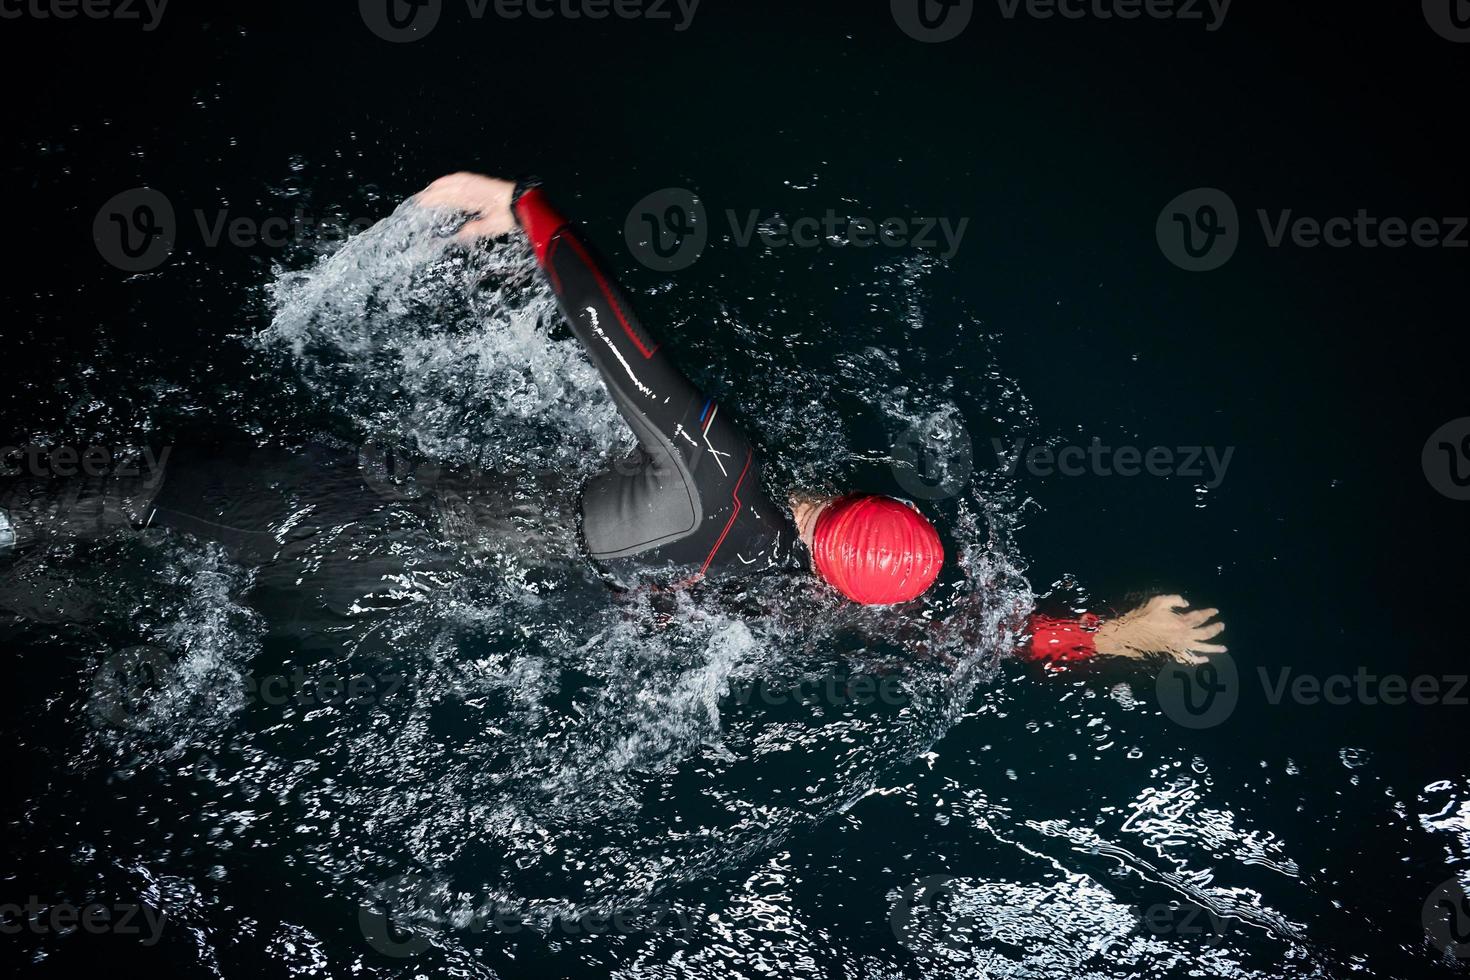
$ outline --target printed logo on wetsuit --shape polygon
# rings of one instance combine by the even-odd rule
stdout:
[[[1156,695],[1160,708],[1169,719],[1182,726],[1193,729],[1203,729],[1217,726],[1229,718],[1238,703],[1241,685],[1237,668],[1229,654],[1220,653],[1199,664],[1182,664],[1172,661],[1160,671],[1156,679]]]
[[[1463,417],[1445,423],[1428,438],[1421,452],[1421,464],[1426,477],[1432,487],[1445,497],[1455,500],[1470,500],[1470,417]]]
[[[1470,43],[1470,0],[1422,0],[1423,13],[1428,25],[1440,36],[1455,43]]]

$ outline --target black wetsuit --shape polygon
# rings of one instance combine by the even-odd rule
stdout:
[[[614,571],[668,564],[695,576],[748,573],[786,563],[797,535],[786,508],[772,501],[764,491],[761,457],[745,434],[682,374],[637,319],[625,297],[574,226],[551,206],[542,189],[517,188],[513,212],[528,236],[564,314],[639,442],[639,455],[586,482],[582,498],[583,537],[591,557]]]
[[[626,299],[576,230],[552,209],[541,190],[519,188],[514,206],[563,312],[640,444],[638,455],[587,481],[581,493],[581,531],[587,554],[624,585],[648,580],[650,573],[665,582],[765,570],[789,562],[797,535],[786,509],[770,501],[763,488],[761,458],[748,439],[715,402],[699,392],[638,322]],[[173,527],[224,544],[241,559],[257,564],[273,559],[288,540],[329,532],[383,509],[382,488],[370,489],[356,453],[316,446],[298,452],[229,446],[197,447],[137,480],[38,481],[0,495],[0,552],[46,538],[94,537],[131,524]],[[560,553],[566,549],[547,547],[570,527],[534,529],[522,502],[480,479],[467,484],[441,481],[429,496],[448,523],[480,526],[478,535],[455,529],[455,540],[493,539],[514,549],[512,537],[520,534],[529,550]],[[541,496],[545,519],[571,524],[559,492],[549,488]]]

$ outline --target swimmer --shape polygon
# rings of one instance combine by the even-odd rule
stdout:
[[[837,592],[858,603],[887,605],[915,600],[935,582],[943,564],[943,547],[933,524],[911,503],[882,495],[794,496],[783,505],[765,494],[760,452],[738,426],[682,374],[637,317],[613,277],[578,230],[557,211],[545,191],[533,181],[516,182],[460,172],[436,180],[415,198],[420,206],[472,215],[457,235],[465,243],[524,231],[564,315],[638,439],[641,458],[589,481],[582,494],[582,532],[589,557],[600,563],[672,564],[690,571],[692,577],[747,574],[784,566],[802,551],[812,570]],[[1225,629],[1214,609],[1190,610],[1181,595],[1156,596],[1136,610],[1106,621],[1092,614],[1076,620],[1033,616],[1027,653],[1033,660],[1080,660],[1096,654],[1135,657],[1161,653],[1195,663],[1226,648],[1210,641]]]
[[[562,313],[638,442],[638,454],[586,482],[573,506],[551,511],[561,526],[541,528],[538,547],[580,528],[576,546],[610,578],[628,583],[653,579],[678,587],[705,580],[806,567],[840,595],[860,604],[891,605],[913,601],[933,586],[944,564],[944,550],[937,530],[912,502],[877,494],[801,495],[779,502],[767,493],[761,452],[730,416],[686,378],[639,319],[604,262],[534,181],[515,182],[460,172],[436,180],[414,198],[418,206],[470,215],[457,234],[464,244],[524,232]],[[35,486],[0,497],[0,554],[49,537],[86,537],[124,526],[164,526],[225,542],[265,562],[279,545],[286,516],[266,517],[258,494],[241,490],[248,482],[313,486],[313,508],[294,506],[287,512],[293,536],[304,536],[300,515],[312,510],[323,527],[343,528],[347,509],[375,507],[370,493],[353,483],[350,463],[326,458],[294,460],[294,479],[280,480],[281,468],[250,457],[227,465],[170,463],[167,481],[161,468],[143,478],[50,492]],[[1167,594],[1115,618],[1032,616],[1024,657],[1061,663],[1100,655],[1138,658],[1162,653],[1182,662],[1199,662],[1226,649],[1213,641],[1224,629],[1215,609],[1192,610],[1181,596]],[[248,499],[250,515],[232,512],[232,502]]]

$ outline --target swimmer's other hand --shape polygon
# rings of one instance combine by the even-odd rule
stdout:
[[[421,207],[461,211],[477,216],[460,229],[456,237],[467,242],[484,237],[493,237],[507,234],[517,227],[511,206],[515,187],[513,182],[466,172],[460,172],[440,177],[412,199]]]
[[[1224,622],[1210,622],[1219,612],[1213,608],[1185,611],[1190,604],[1180,595],[1163,595],[1154,597],[1137,609],[1101,624],[1093,637],[1098,654],[1140,658],[1156,654],[1166,654],[1178,662],[1196,664],[1205,662],[1208,654],[1226,653],[1226,646],[1207,642],[1225,630]]]

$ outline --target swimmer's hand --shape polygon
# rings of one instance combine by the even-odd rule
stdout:
[[[459,240],[467,242],[484,237],[493,237],[507,234],[517,227],[511,206],[515,186],[513,182],[465,172],[460,172],[444,176],[436,180],[412,199],[421,207],[465,212],[478,216],[467,223],[456,235]]]
[[[1205,662],[1207,657],[1201,655],[1227,652],[1224,645],[1206,642],[1225,630],[1224,622],[1210,622],[1219,612],[1213,608],[1185,611],[1190,604],[1179,595],[1163,595],[1154,597],[1137,609],[1099,625],[1094,637],[1095,646],[1098,654],[1138,658],[1165,653],[1178,662],[1196,664]]]

